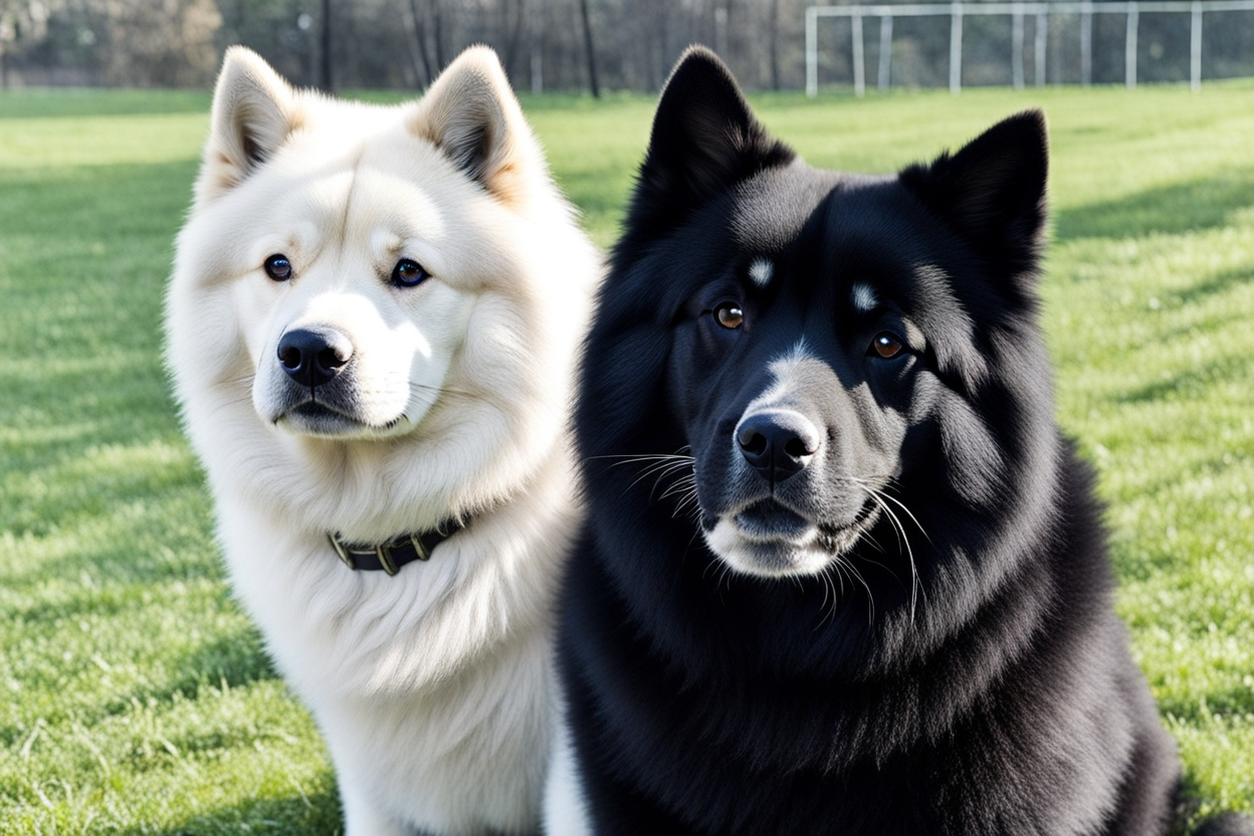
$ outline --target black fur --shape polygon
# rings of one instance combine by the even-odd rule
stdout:
[[[649,149],[587,346],[576,427],[592,513],[566,579],[560,633],[560,664],[584,795],[598,834],[1162,834],[1169,828],[1178,776],[1175,753],[1111,607],[1112,578],[1090,473],[1057,430],[1035,293],[1045,215],[1046,137],[1042,114],[1028,112],[1003,121],[954,155],[885,179],[812,170],[759,126],[719,59],[697,48],[683,58],[662,95]],[[744,507],[737,520],[772,531],[811,521],[848,566],[769,579],[732,572],[704,541],[720,516]],[[787,404],[819,431],[787,470],[752,469],[741,463],[735,433],[747,407],[779,381],[767,367],[803,338],[806,346]],[[867,348],[885,333],[903,340],[903,353],[885,360]],[[874,290],[876,310],[860,311],[850,301],[854,282]],[[733,302],[744,325],[723,328],[712,312]],[[758,257],[775,266],[765,288],[749,277]],[[771,553],[762,557],[763,572],[791,565]]]

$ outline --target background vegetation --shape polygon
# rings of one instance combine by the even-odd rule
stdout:
[[[181,435],[161,363],[160,323],[163,288],[207,124],[208,97],[199,93],[43,92],[0,96],[0,498],[0,832],[8,834],[333,834],[339,826],[333,775],[313,723],[275,676],[256,633],[230,597],[212,540],[211,511],[200,471]],[[1254,132],[1253,83],[1235,81],[1192,94],[1182,88],[1049,90],[1025,96],[997,90],[805,100],[794,94],[764,94],[753,101],[767,123],[817,165],[884,172],[961,143],[1001,116],[1031,104],[1044,106],[1052,124],[1054,237],[1043,294],[1062,422],[1099,468],[1121,585],[1117,601],[1169,728],[1179,741],[1195,810],[1254,809],[1254,427]],[[610,243],[645,142],[654,102],[644,97],[551,97],[523,100],[555,169],[599,244]]]
[[[354,0],[350,3],[327,0],[0,0],[0,85],[193,86],[209,81],[225,46],[240,42],[257,50],[297,84],[325,88],[422,88],[462,47],[479,42],[496,46],[515,87],[529,90],[658,90],[680,50],[693,41],[710,45],[727,61],[743,84],[752,89],[799,89],[804,83],[804,13],[806,6],[850,0]],[[949,78],[950,20],[945,16],[896,20],[891,47],[893,86],[946,86]],[[1189,12],[1141,14],[1136,61],[1141,82],[1187,79],[1190,57]],[[1205,79],[1254,75],[1254,11],[1225,11],[1204,15],[1202,72]],[[963,25],[963,85],[1011,85],[1011,17],[969,17]],[[1052,13],[1044,23],[1048,83],[1078,83],[1083,79],[1080,13]],[[1107,83],[1123,81],[1126,14],[1099,14],[1092,19],[1092,82]],[[818,31],[821,83],[852,84],[851,22],[825,19]],[[873,76],[879,61],[880,23],[869,18],[864,38],[868,71]],[[1027,15],[1024,57],[1030,78],[1035,80],[1037,18]],[[915,0],[882,0],[893,5]]]

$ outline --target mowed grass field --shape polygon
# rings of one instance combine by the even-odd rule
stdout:
[[[201,472],[181,435],[161,361],[161,297],[207,124],[207,93],[51,92],[0,95],[0,695],[0,834],[334,834],[340,826],[333,774],[313,722],[276,676],[254,628],[232,600],[212,537],[212,514]],[[1181,87],[1029,91],[901,92],[859,100],[834,94],[810,102],[793,93],[753,97],[764,121],[816,165],[882,173],[958,145],[1009,112],[1039,104],[1051,120],[1053,235],[1044,290],[1046,328],[1057,369],[1058,417],[1099,471],[1119,578],[1118,607],[1168,726],[1179,742],[1194,818],[1219,809],[1254,809],[1254,244],[1254,82],[1229,82],[1193,94]],[[556,173],[600,245],[610,244],[648,134],[652,97],[554,98],[524,100]]]

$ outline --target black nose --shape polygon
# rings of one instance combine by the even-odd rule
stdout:
[[[784,481],[804,469],[812,459],[820,446],[821,438],[818,428],[805,416],[795,411],[774,409],[756,412],[742,419],[735,433],[740,450],[746,461],[773,484]]]
[[[352,356],[353,346],[348,337],[335,329],[322,327],[295,328],[283,334],[278,343],[277,355],[282,370],[300,384],[311,388],[327,383],[339,374]]]

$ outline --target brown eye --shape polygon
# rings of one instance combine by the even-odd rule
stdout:
[[[418,263],[411,259],[402,259],[395,265],[392,275],[392,283],[396,286],[404,288],[415,287],[431,275]]]
[[[714,310],[716,320],[722,327],[733,330],[740,328],[744,321],[744,315],[740,306],[734,303],[724,303]]]
[[[902,339],[892,332],[885,331],[878,334],[873,340],[871,349],[879,358],[890,359],[899,355],[905,347]]]
[[[273,254],[266,259],[263,266],[266,273],[272,280],[279,281],[285,281],[291,277],[292,273],[292,267],[288,258],[282,254]]]

